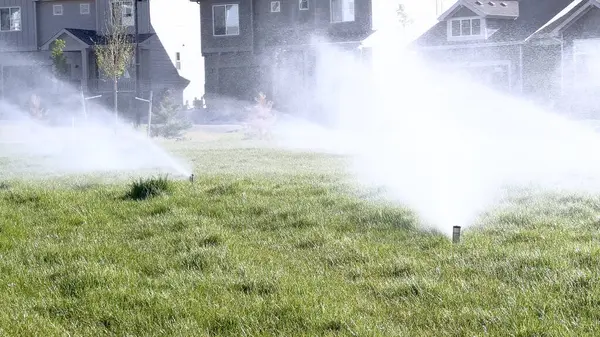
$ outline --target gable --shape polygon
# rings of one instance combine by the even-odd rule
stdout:
[[[54,40],[60,39],[65,41],[65,46],[64,51],[79,51],[86,46],[82,45],[82,43],[66,33],[63,33],[58,37]]]
[[[460,6],[453,12],[449,15],[448,19],[457,18],[470,17],[474,17],[479,15],[464,6]]]
[[[568,28],[563,33],[571,38],[600,38],[600,8],[595,6],[591,8],[583,15],[574,22],[570,24]]]

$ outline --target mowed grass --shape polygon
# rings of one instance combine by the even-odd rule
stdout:
[[[600,199],[594,196],[524,193],[482,216],[478,224],[464,232],[462,244],[454,245],[444,236],[420,228],[416,216],[407,209],[371,199],[368,193],[352,186],[341,171],[342,158],[253,148],[216,148],[191,142],[167,143],[167,147],[190,158],[195,164],[196,182],[172,181],[167,192],[140,200],[128,196],[131,187],[127,182],[99,183],[93,180],[15,180],[0,182],[0,336],[481,336],[596,336],[600,334],[600,243],[599,230]]]

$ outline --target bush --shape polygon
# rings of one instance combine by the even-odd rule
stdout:
[[[142,178],[138,180],[133,182],[130,186],[130,190],[127,194],[127,198],[137,200],[143,200],[168,193],[172,188],[172,184],[170,180],[166,177],[149,178],[145,179]]]

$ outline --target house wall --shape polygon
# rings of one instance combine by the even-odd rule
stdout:
[[[508,46],[496,46],[473,48],[454,48],[431,50],[421,50],[420,52],[427,60],[439,65],[447,67],[456,65],[463,66],[468,66],[469,63],[481,63],[510,62],[510,90],[513,92],[521,92],[523,83],[521,77],[521,70],[520,45],[510,45]]]
[[[38,46],[42,46],[52,38],[57,33],[62,29],[67,28],[71,28],[95,30],[97,25],[96,8],[96,0],[63,0],[61,1],[40,1],[34,2],[37,6],[37,24]],[[80,14],[80,4],[85,3],[90,4],[90,14]],[[53,15],[53,5],[61,4],[63,7],[63,15]]]
[[[590,63],[600,65],[600,9],[594,7],[566,29],[563,33],[564,42],[563,47],[564,52],[563,57],[562,71],[563,77],[563,96],[568,109],[573,114],[594,118],[600,118],[600,99],[595,98],[600,96],[600,82],[596,79],[600,78],[600,68],[595,68],[584,70],[577,70],[578,66],[575,60],[576,56],[575,43],[576,40],[587,40],[590,47]]]
[[[313,36],[326,38],[331,42],[357,42],[355,47],[372,32],[372,0],[355,0],[355,21],[349,22],[331,23],[331,4],[329,0],[309,0],[309,10],[300,10],[299,0],[280,0],[281,11],[271,13],[270,8],[271,0],[234,1],[218,0],[201,1],[201,30],[202,50],[205,66],[205,92],[214,96],[227,96],[233,99],[252,100],[261,90],[269,96],[276,95],[275,82],[281,83],[282,79],[276,80],[275,75],[283,73],[282,68],[289,69],[296,67],[302,77],[308,65],[307,57]],[[240,31],[239,36],[213,36],[213,5],[239,3]],[[289,91],[295,92],[296,82],[304,84],[304,80],[290,75],[285,78],[294,78],[294,83],[288,82]],[[302,55],[302,64],[294,63],[295,58],[289,55]]]
[[[561,48],[559,44],[553,44],[551,45],[526,45],[523,49],[523,75],[524,79],[523,86],[523,93],[535,99],[542,101],[554,100],[561,95]]]
[[[178,72],[166,51],[160,38],[155,35],[146,43],[148,55],[146,57],[151,68],[147,77],[150,79],[153,91],[157,94],[168,88],[170,89],[175,98],[178,103],[183,103],[183,90],[185,87],[184,79],[180,77]]]
[[[153,32],[150,20],[150,4],[151,0],[145,1],[138,1],[138,30],[140,34],[154,33]],[[107,27],[110,17],[110,6],[111,0],[97,0],[97,27],[96,29],[100,35],[101,34],[106,31]],[[132,34],[134,33],[134,27],[132,26],[128,28],[128,32]]]
[[[211,0],[201,2],[201,8],[200,13],[201,17],[202,51],[203,54],[219,52],[230,52],[249,51],[253,50],[254,36],[253,10],[252,5],[254,1],[241,1],[233,0],[229,1],[219,0]],[[239,4],[239,22],[240,28],[239,35],[233,36],[214,36],[213,26],[213,6],[219,4]]]
[[[5,51],[32,51],[37,50],[37,37],[35,16],[35,2],[31,0],[0,0],[0,8],[7,7],[20,7],[21,15],[21,27],[20,31],[0,31],[0,50]]]

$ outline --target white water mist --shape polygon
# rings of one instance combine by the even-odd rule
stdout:
[[[325,106],[335,122],[331,129],[288,121],[280,124],[281,131],[296,129],[294,133],[278,132],[281,145],[347,153],[354,161],[350,169],[361,182],[385,187],[388,197],[417,211],[425,223],[450,236],[453,225],[466,227],[472,224],[479,213],[493,206],[502,193],[504,187],[530,186],[575,191],[600,192],[600,157],[596,153],[600,137],[592,128],[548,111],[530,102],[488,89],[455,71],[436,70],[407,49],[394,47],[396,40],[383,40],[370,67],[359,61],[353,55],[329,45],[321,45],[318,49],[316,77],[313,98]]]
[[[3,168],[4,173],[0,178],[19,176],[23,173],[38,175],[53,175],[99,173],[107,172],[132,174],[165,173],[175,177],[187,177],[191,172],[190,165],[185,161],[169,153],[145,135],[145,131],[137,130],[121,119],[116,120],[113,112],[91,101],[87,102],[87,115],[84,111],[80,92],[65,84],[57,91],[51,81],[37,81],[35,88],[25,89],[20,92],[21,98],[27,98],[41,93],[43,107],[49,110],[53,117],[52,121],[32,117],[26,106],[26,101],[19,104],[0,102],[2,117],[0,121],[0,159],[9,163],[17,163]],[[44,77],[51,78],[49,73]]]

